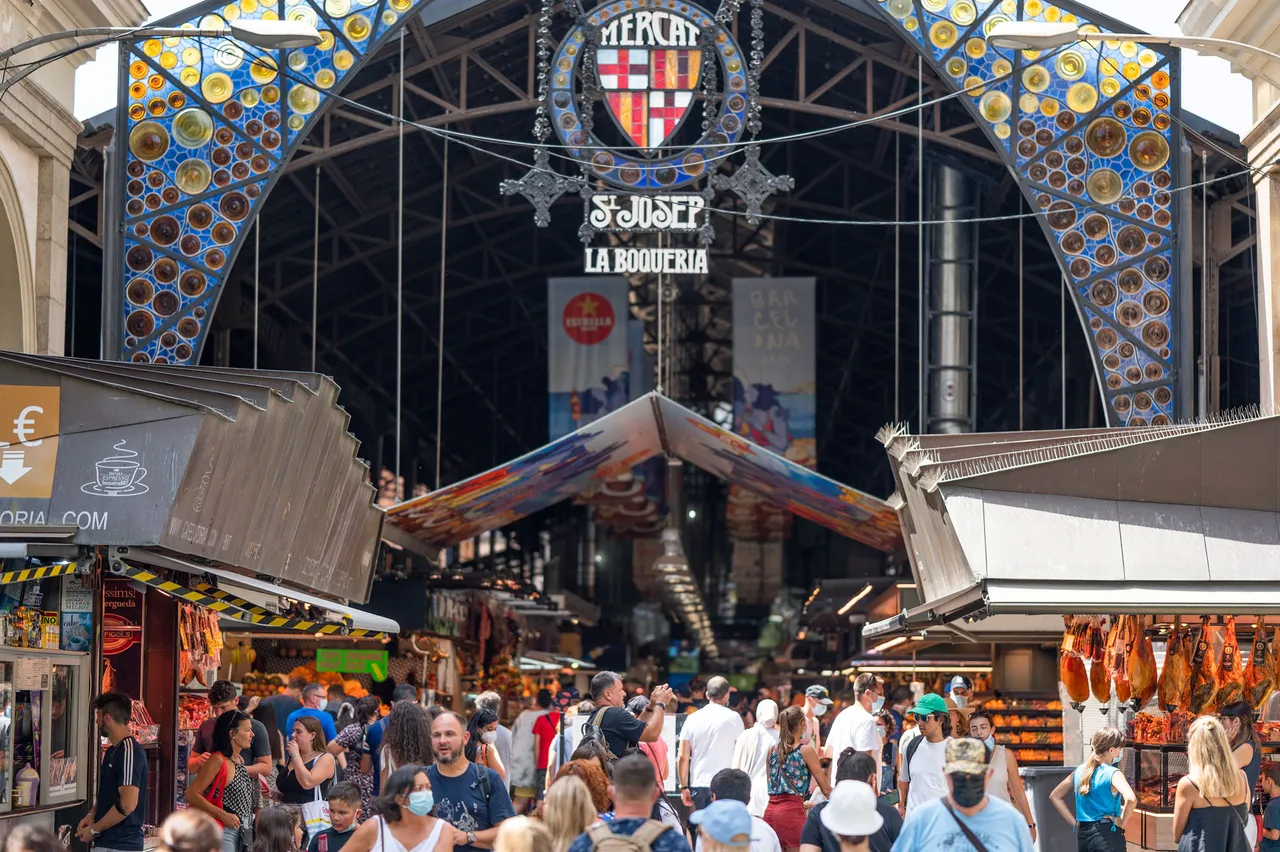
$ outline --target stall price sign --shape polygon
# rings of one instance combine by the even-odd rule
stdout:
[[[376,682],[384,681],[388,677],[389,663],[389,652],[384,650],[332,649],[318,649],[317,654],[317,672],[357,673],[368,674]]]

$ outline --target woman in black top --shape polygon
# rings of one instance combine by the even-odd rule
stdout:
[[[295,721],[292,735],[286,747],[289,757],[288,770],[280,777],[278,786],[283,803],[302,805],[305,828],[309,832],[327,827],[324,804],[336,775],[336,759],[326,751],[327,742],[319,720],[312,716],[302,716]]]
[[[1227,705],[1220,710],[1218,714],[1229,740],[1235,765],[1244,771],[1248,782],[1251,800],[1257,788],[1261,770],[1262,756],[1261,748],[1253,724],[1254,715],[1252,707],[1248,702],[1238,701]],[[1250,812],[1246,825],[1246,835],[1251,847],[1257,844],[1257,821]]]

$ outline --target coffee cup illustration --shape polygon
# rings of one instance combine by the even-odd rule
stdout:
[[[107,496],[131,496],[144,493],[150,489],[143,483],[148,471],[137,461],[137,453],[126,448],[126,440],[122,440],[114,446],[115,454],[106,457],[95,463],[95,480],[82,486],[82,490],[89,493]]]

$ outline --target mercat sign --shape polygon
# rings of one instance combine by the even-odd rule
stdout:
[[[369,674],[375,682],[382,682],[388,677],[389,655],[388,650],[328,649],[321,648],[317,652],[316,672],[332,672]]]

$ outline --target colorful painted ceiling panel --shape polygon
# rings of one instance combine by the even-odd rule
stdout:
[[[663,396],[651,393],[573,433],[496,469],[389,509],[388,522],[433,545],[446,546],[502,526],[585,491],[599,487],[601,483],[654,457],[666,455],[687,461],[728,482],[747,489],[792,512],[850,538],[889,553],[901,548],[901,532],[896,514],[882,500],[831,480],[739,437]]]

